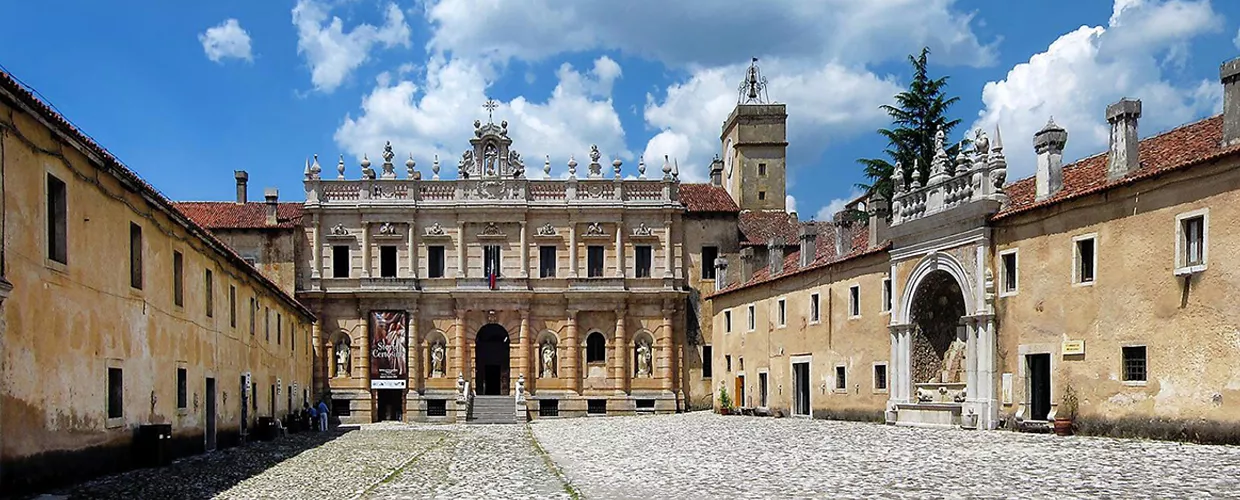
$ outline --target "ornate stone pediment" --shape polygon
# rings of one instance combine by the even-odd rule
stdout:
[[[557,230],[551,223],[547,223],[536,229],[536,236],[541,237],[554,237],[558,236]]]
[[[435,222],[430,226],[426,227],[424,235],[428,238],[443,238],[448,236],[445,231],[439,222]]]
[[[390,222],[385,222],[380,225],[375,234],[375,237],[379,239],[388,239],[403,238],[404,236],[403,232],[399,231],[396,225]]]
[[[655,237],[653,229],[648,226],[643,222],[636,227],[632,229],[632,238],[651,238]]]
[[[496,239],[505,238],[506,236],[499,228],[497,223],[493,222],[488,222],[477,236],[481,239]]]
[[[354,238],[353,234],[342,224],[338,223],[327,231],[326,235],[328,239],[347,239]]]
[[[608,235],[599,222],[588,223],[586,230],[585,230],[582,237],[589,238],[600,238],[607,237]]]

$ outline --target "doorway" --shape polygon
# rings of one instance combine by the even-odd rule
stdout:
[[[763,372],[758,374],[759,378],[758,382],[759,390],[759,408],[768,408],[768,373]]]
[[[205,399],[205,408],[206,414],[205,447],[206,451],[213,451],[216,447],[216,416],[217,412],[216,407],[216,387],[215,378],[206,378]]]
[[[800,416],[810,416],[810,383],[809,362],[796,362],[792,364],[793,378],[794,403],[792,414]]]
[[[243,374],[240,378],[240,410],[240,434],[243,440],[247,435],[248,421],[249,413],[250,385],[247,381],[247,377]]]
[[[476,338],[475,355],[475,383],[477,387],[477,395],[506,395],[509,391],[510,341],[507,331],[501,326],[497,324],[489,324],[480,329]]]
[[[1029,381],[1029,388],[1030,420],[1046,421],[1051,408],[1051,358],[1051,354],[1032,354],[1026,355],[1026,359]]]
[[[745,400],[745,376],[742,374],[737,374],[735,381],[735,390],[734,394],[736,398],[734,404],[737,408],[746,407]]]
[[[401,421],[403,412],[404,390],[400,389],[375,389],[376,397],[376,410],[375,421]]]

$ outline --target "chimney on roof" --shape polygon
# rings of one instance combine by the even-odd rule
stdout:
[[[783,272],[785,241],[782,237],[773,237],[768,244],[768,255],[769,275],[775,276]]]
[[[870,209],[869,216],[867,249],[872,249],[877,247],[880,241],[886,240],[889,221],[888,217],[890,212],[888,202],[881,195],[875,194],[871,196],[869,204]]]
[[[811,221],[801,226],[799,233],[799,241],[800,245],[799,258],[799,265],[802,269],[808,266],[815,260],[816,255],[817,225]]]
[[[838,257],[846,255],[852,251],[852,240],[849,228],[852,222],[848,220],[850,213],[848,209],[835,213],[832,227],[834,234],[835,255]]]
[[[1138,137],[1138,120],[1141,116],[1143,103],[1139,100],[1124,98],[1119,101],[1110,105],[1106,109],[1106,117],[1110,127],[1110,143],[1108,159],[1108,180],[1114,180],[1123,177],[1139,168]]]
[[[1220,70],[1220,79],[1223,85],[1223,110],[1223,145],[1228,146],[1240,143],[1240,57],[1222,64]]]
[[[242,169],[234,171],[236,183],[236,203],[243,204],[247,202],[247,193],[248,173]]]
[[[274,226],[278,224],[278,190],[275,188],[267,188],[264,192],[266,216],[266,225],[270,226]]]
[[[717,187],[722,187],[722,179],[724,167],[723,161],[716,155],[710,166],[710,185]]]
[[[715,290],[718,291],[725,289],[727,286],[727,272],[728,262],[725,257],[718,257],[714,260],[715,274]]]
[[[741,277],[740,284],[746,284],[752,279],[754,272],[754,265],[755,257],[753,247],[745,247],[740,251],[741,267]]]
[[[1036,194],[1035,199],[1039,201],[1049,198],[1061,190],[1063,185],[1063,170],[1062,157],[1067,138],[1067,132],[1053,122],[1053,117],[1043,129],[1036,133],[1034,137],[1034,145],[1037,156],[1037,165],[1035,179]]]

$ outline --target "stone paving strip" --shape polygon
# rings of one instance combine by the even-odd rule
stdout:
[[[583,497],[617,499],[704,498],[1240,498],[1240,447],[1212,446],[1153,441],[1026,434],[1011,432],[922,429],[830,421],[729,416],[701,412],[682,415],[545,420],[531,424],[534,436]]]

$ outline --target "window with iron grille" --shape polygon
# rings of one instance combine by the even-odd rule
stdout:
[[[884,364],[876,364],[874,367],[874,390],[887,390],[887,366]]]
[[[588,401],[588,414],[606,414],[607,406],[607,399],[592,399]]]
[[[558,417],[558,406],[559,401],[555,399],[543,399],[539,401],[539,417]]]
[[[440,399],[427,400],[427,417],[446,417],[446,400]]]
[[[1145,382],[1147,379],[1147,350],[1146,346],[1126,346],[1122,348],[1123,365],[1122,363],[1123,380],[1129,382]]]
[[[643,410],[650,411],[654,410],[655,406],[655,399],[639,399],[635,401],[637,410],[641,411]]]
[[[846,390],[847,385],[846,382],[846,366],[835,366],[836,376],[835,390]]]

